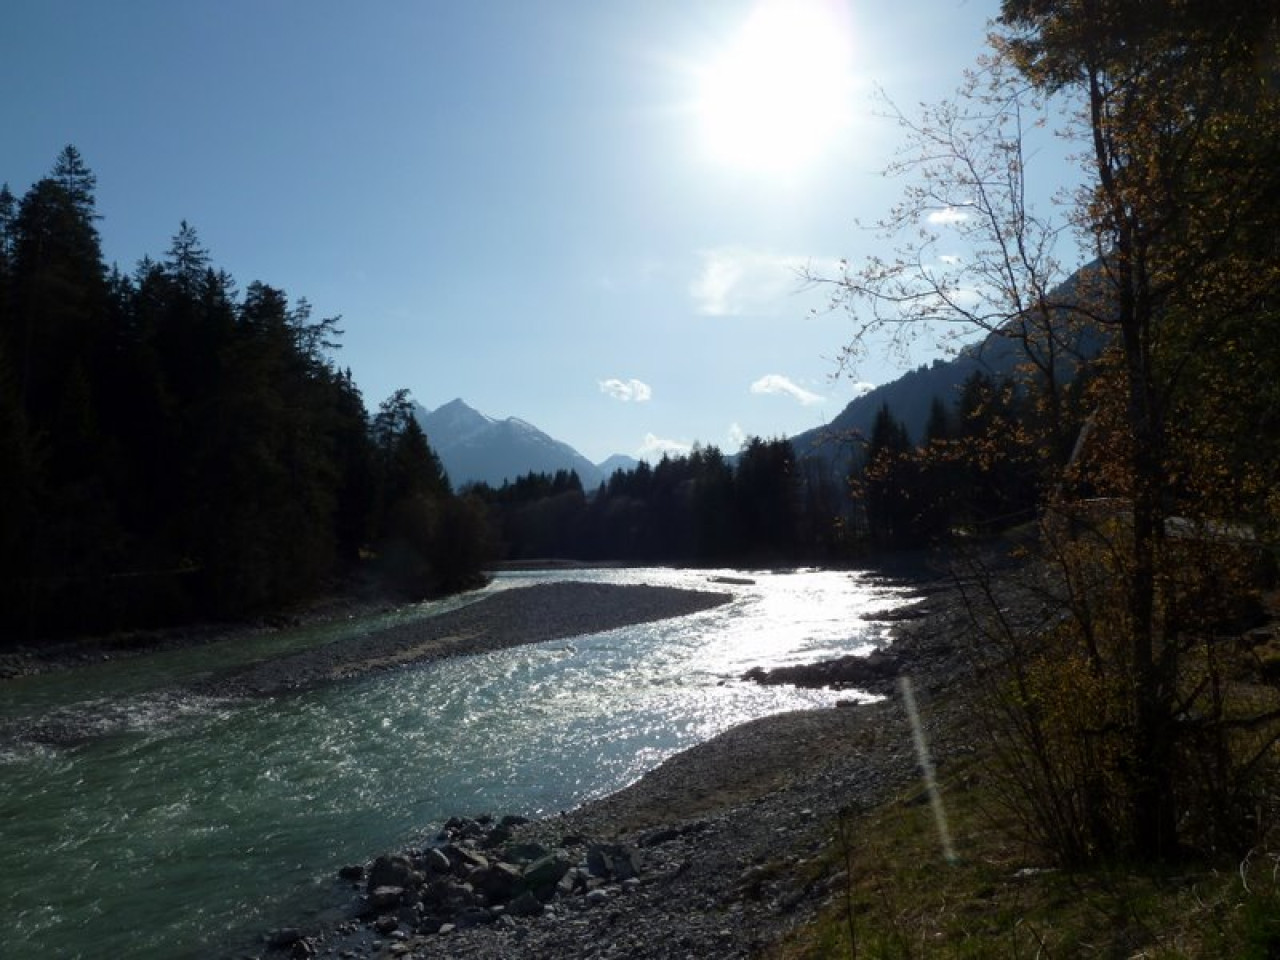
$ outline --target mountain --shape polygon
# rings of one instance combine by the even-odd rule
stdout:
[[[1012,371],[1013,363],[1000,363],[973,350],[948,360],[936,360],[930,365],[923,365],[854,399],[828,424],[791,437],[796,456],[818,456],[824,459],[843,460],[852,450],[851,437],[869,437],[876,414],[882,405],[887,405],[894,416],[904,424],[913,440],[919,440],[923,435],[933,398],[955,401],[965,380],[974,373],[981,371],[996,377]]]
[[[485,415],[467,405],[462,399],[456,399],[434,411],[418,406],[415,415],[440,459],[455,489],[477,481],[496,486],[530,472],[553,473],[559,470],[576,470],[585,490],[594,490],[607,475],[569,445],[554,439],[531,424],[514,417],[500,420]]]
[[[606,482],[617,470],[632,471],[638,466],[639,462],[636,458],[621,454],[615,454],[597,465],[597,466]]]
[[[887,405],[892,415],[904,424],[912,440],[919,442],[923,438],[933,398],[937,397],[953,406],[958,402],[962,385],[973,373],[982,372],[997,380],[1017,375],[1026,355],[1018,342],[993,332],[975,344],[961,350],[955,357],[919,367],[854,399],[827,425],[793,436],[791,442],[798,457],[817,457],[835,464],[843,471],[850,464],[855,443],[850,436],[869,437],[876,414],[882,405]],[[1096,327],[1087,326],[1071,333],[1071,349],[1081,357],[1091,358],[1100,353],[1105,343],[1105,334]],[[1063,303],[1085,295],[1081,291],[1098,268],[1095,262],[1079,270],[1054,290],[1053,298]],[[1076,361],[1064,359],[1058,367],[1059,375],[1066,381],[1076,374]]]

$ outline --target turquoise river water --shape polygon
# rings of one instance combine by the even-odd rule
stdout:
[[[887,628],[865,617],[905,602],[903,591],[856,573],[820,571],[773,573],[647,569],[508,574],[476,594],[373,618],[220,643],[0,683],[0,958],[219,958],[258,952],[254,940],[270,927],[318,920],[343,901],[336,869],[433,834],[449,815],[488,812],[544,816],[617,791],[671,755],[747,720],[785,710],[833,704],[835,693],[742,683],[743,671],[871,650],[886,640]],[[430,615],[495,591],[557,578],[654,583],[731,592],[732,603],[692,616],[412,668],[297,695],[251,701],[224,701],[175,694],[173,687],[232,665]],[[87,731],[73,746],[51,747],[13,733],[52,719]],[[709,583],[716,574],[751,579],[750,583]]]

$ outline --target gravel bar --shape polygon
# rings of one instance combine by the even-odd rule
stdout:
[[[730,594],[646,585],[619,585],[572,581],[508,589],[452,611],[257,664],[201,682],[193,687],[196,693],[221,697],[265,696],[313,688],[324,684],[409,665],[601,632],[632,625],[692,614],[724,604],[732,599]]]

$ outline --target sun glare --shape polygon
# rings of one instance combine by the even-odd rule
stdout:
[[[731,42],[700,71],[700,87],[697,105],[702,139],[707,156],[718,164],[767,173],[794,172],[819,156],[844,124],[850,109],[851,46],[848,20],[842,0],[758,0],[752,14]]]

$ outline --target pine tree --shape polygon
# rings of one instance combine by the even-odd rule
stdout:
[[[58,155],[51,176],[63,190],[77,212],[85,221],[90,223],[97,218],[95,194],[97,183],[96,177],[87,166],[77,148],[69,144]]]

